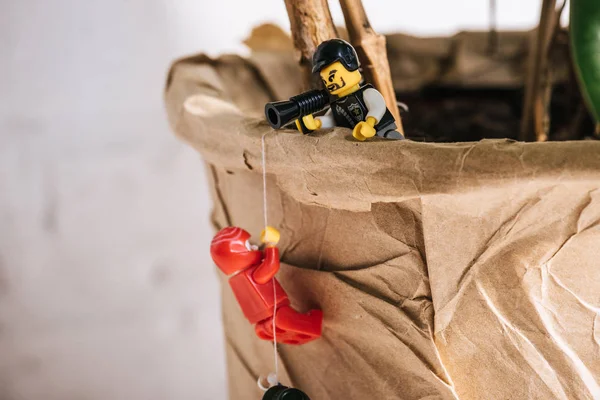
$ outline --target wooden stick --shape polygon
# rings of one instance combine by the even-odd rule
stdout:
[[[357,51],[362,65],[363,71],[368,81],[374,85],[376,89],[380,91],[384,98],[387,106],[396,121],[398,131],[404,135],[402,123],[392,82],[390,68],[388,61],[386,49],[386,41],[384,35],[379,35],[374,31],[369,22],[361,0],[340,0],[340,2],[349,35],[350,41]]]
[[[560,16],[565,4],[564,0],[559,8],[556,8],[556,0],[543,0],[541,14],[533,50],[530,55],[525,87],[525,93],[523,107],[523,115],[519,140],[528,141],[543,141],[547,140],[549,124],[548,107],[550,99],[551,84],[549,67],[549,52],[556,31],[560,24]]]
[[[305,88],[320,86],[320,79],[313,79],[311,72],[312,66],[312,57],[318,45],[325,40],[336,38],[337,34],[328,5],[327,0],[285,0],[295,48],[299,53],[299,62],[304,72]]]

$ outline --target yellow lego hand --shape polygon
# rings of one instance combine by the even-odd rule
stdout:
[[[366,121],[361,121],[354,127],[353,132],[353,137],[359,141],[363,141],[374,136],[376,132],[374,127],[376,123],[376,119],[373,117],[368,117]]]
[[[306,127],[307,128],[312,131],[319,129],[322,125],[322,123],[319,119],[315,119],[312,114],[306,116],[302,118],[302,121]],[[297,127],[299,131],[302,131],[299,120],[295,121]]]
[[[266,245],[268,247],[273,247],[277,245],[280,239],[280,234],[278,230],[270,226],[267,226],[261,233],[260,238],[262,243]]]

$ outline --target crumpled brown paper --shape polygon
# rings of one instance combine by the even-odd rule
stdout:
[[[293,96],[302,85],[291,77],[300,76],[291,53],[261,51],[247,60],[233,55],[214,59],[199,55],[176,62],[169,73],[165,98],[173,130],[202,154],[212,181],[211,189],[215,204],[212,220],[216,228],[232,224],[246,228],[256,237],[263,227],[262,200],[261,136],[265,133],[269,224],[281,229],[282,268],[278,277],[298,310],[321,307],[325,314],[323,338],[303,346],[280,346],[281,381],[303,389],[313,400],[366,399],[600,399],[600,143],[591,141],[524,144],[506,140],[440,144],[377,140],[361,143],[353,141],[349,130],[339,128],[304,136],[295,131],[273,131],[262,118],[264,102]],[[262,396],[256,384],[258,376],[273,371],[272,344],[257,339],[223,279],[223,304],[231,400],[256,400]],[[398,72],[397,85],[414,85],[417,81]],[[521,79],[510,74],[508,85]],[[409,53],[389,54],[410,59]],[[425,81],[427,70],[418,79]]]

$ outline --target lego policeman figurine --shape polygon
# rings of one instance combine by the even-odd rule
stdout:
[[[303,125],[310,130],[340,126],[352,129],[354,138],[363,141],[376,135],[383,138],[394,139],[404,139],[398,131],[393,116],[387,108],[383,96],[370,84],[361,85],[362,76],[359,70],[360,64],[355,49],[346,41],[339,39],[333,39],[321,43],[316,50],[313,57],[313,73],[319,73],[323,83],[330,95],[334,96],[334,100],[329,103],[331,107],[325,115],[315,117],[311,114],[302,118]],[[296,124],[300,130],[300,121],[296,119]]]

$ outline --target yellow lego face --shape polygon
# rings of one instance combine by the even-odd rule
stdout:
[[[320,71],[320,75],[325,86],[332,95],[337,95],[360,83],[362,77],[358,69],[354,71],[349,71],[338,61],[337,61],[325,67]]]

